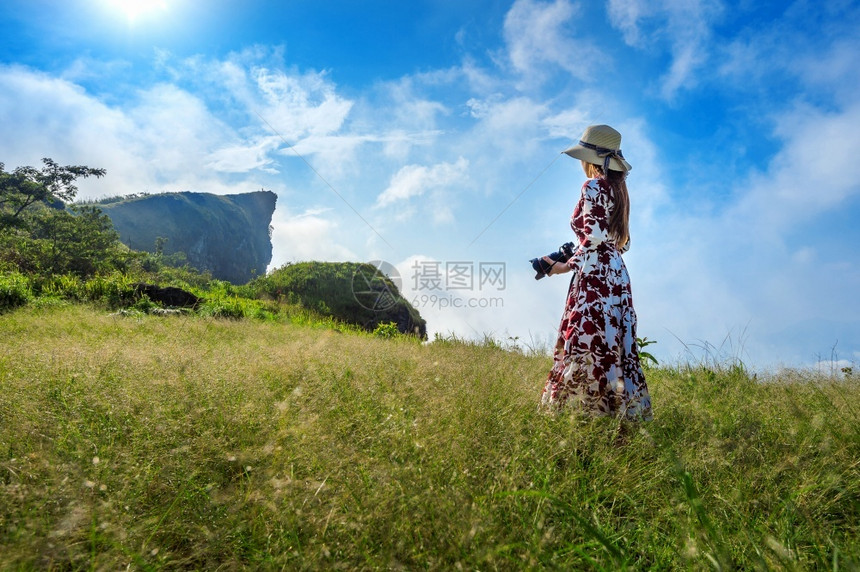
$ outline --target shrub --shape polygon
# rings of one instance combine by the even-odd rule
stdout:
[[[198,311],[199,315],[221,318],[240,319],[245,317],[249,314],[246,307],[249,301],[234,297],[226,297],[222,298],[208,298],[201,306]]]
[[[399,336],[400,334],[396,324],[392,322],[378,324],[373,332],[374,336],[386,339],[391,339]]]
[[[68,274],[62,274],[50,275],[33,277],[33,286],[34,294],[38,296],[44,296],[55,297],[75,301],[86,301],[85,283],[81,279],[76,276]]]
[[[137,299],[131,307],[131,309],[136,310],[144,314],[148,314],[152,312],[155,308],[160,308],[159,304],[153,301],[145,293]]]
[[[83,291],[86,299],[90,301],[104,301],[111,307],[117,307],[123,304],[131,295],[133,290],[131,285],[134,281],[128,274],[117,272],[107,275],[97,275],[86,282],[83,286]]]
[[[26,276],[16,272],[0,275],[0,311],[11,309],[20,306],[25,305],[32,297],[32,292],[30,283]]]

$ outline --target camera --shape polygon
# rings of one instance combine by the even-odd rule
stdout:
[[[567,242],[559,247],[557,251],[545,256],[553,261],[552,264],[545,261],[543,257],[531,259],[530,261],[533,267],[536,272],[535,279],[538,280],[546,276],[552,267],[557,263],[565,263],[572,257],[575,251],[576,247],[573,242]]]

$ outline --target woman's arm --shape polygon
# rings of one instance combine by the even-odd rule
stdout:
[[[549,276],[567,273],[573,269],[566,263],[558,262],[553,260],[547,256],[541,257],[547,264],[551,265],[549,270],[546,274]]]
[[[571,225],[579,229],[580,242],[572,257],[568,260],[567,265],[571,270],[589,271],[594,262],[591,254],[595,253],[598,246],[609,238],[609,198],[608,193],[602,192],[597,179],[590,179],[584,183],[581,196],[573,215]]]

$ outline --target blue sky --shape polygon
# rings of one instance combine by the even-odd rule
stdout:
[[[756,370],[860,361],[860,229],[860,74],[858,70],[860,7],[857,2],[676,0],[587,2],[567,0],[368,1],[108,0],[7,0],[0,5],[0,160],[8,167],[38,164],[41,157],[108,169],[107,178],[81,183],[80,198],[147,192],[194,190],[225,194],[267,189],[277,192],[273,267],[301,260],[383,260],[398,268],[405,293],[428,320],[431,333],[516,338],[521,345],[549,346],[554,338],[568,282],[563,276],[535,282],[527,261],[573,238],[567,222],[583,179],[580,166],[560,153],[592,123],[608,123],[622,132],[625,157],[635,166],[630,176],[632,248],[625,258],[632,277],[640,334],[659,343],[648,348],[666,362],[737,358]],[[502,263],[505,282],[479,278]]]

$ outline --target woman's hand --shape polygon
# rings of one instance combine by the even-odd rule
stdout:
[[[570,271],[571,269],[566,262],[555,262],[547,256],[543,256],[543,260],[548,264],[552,266],[546,274],[549,276],[566,273]]]

